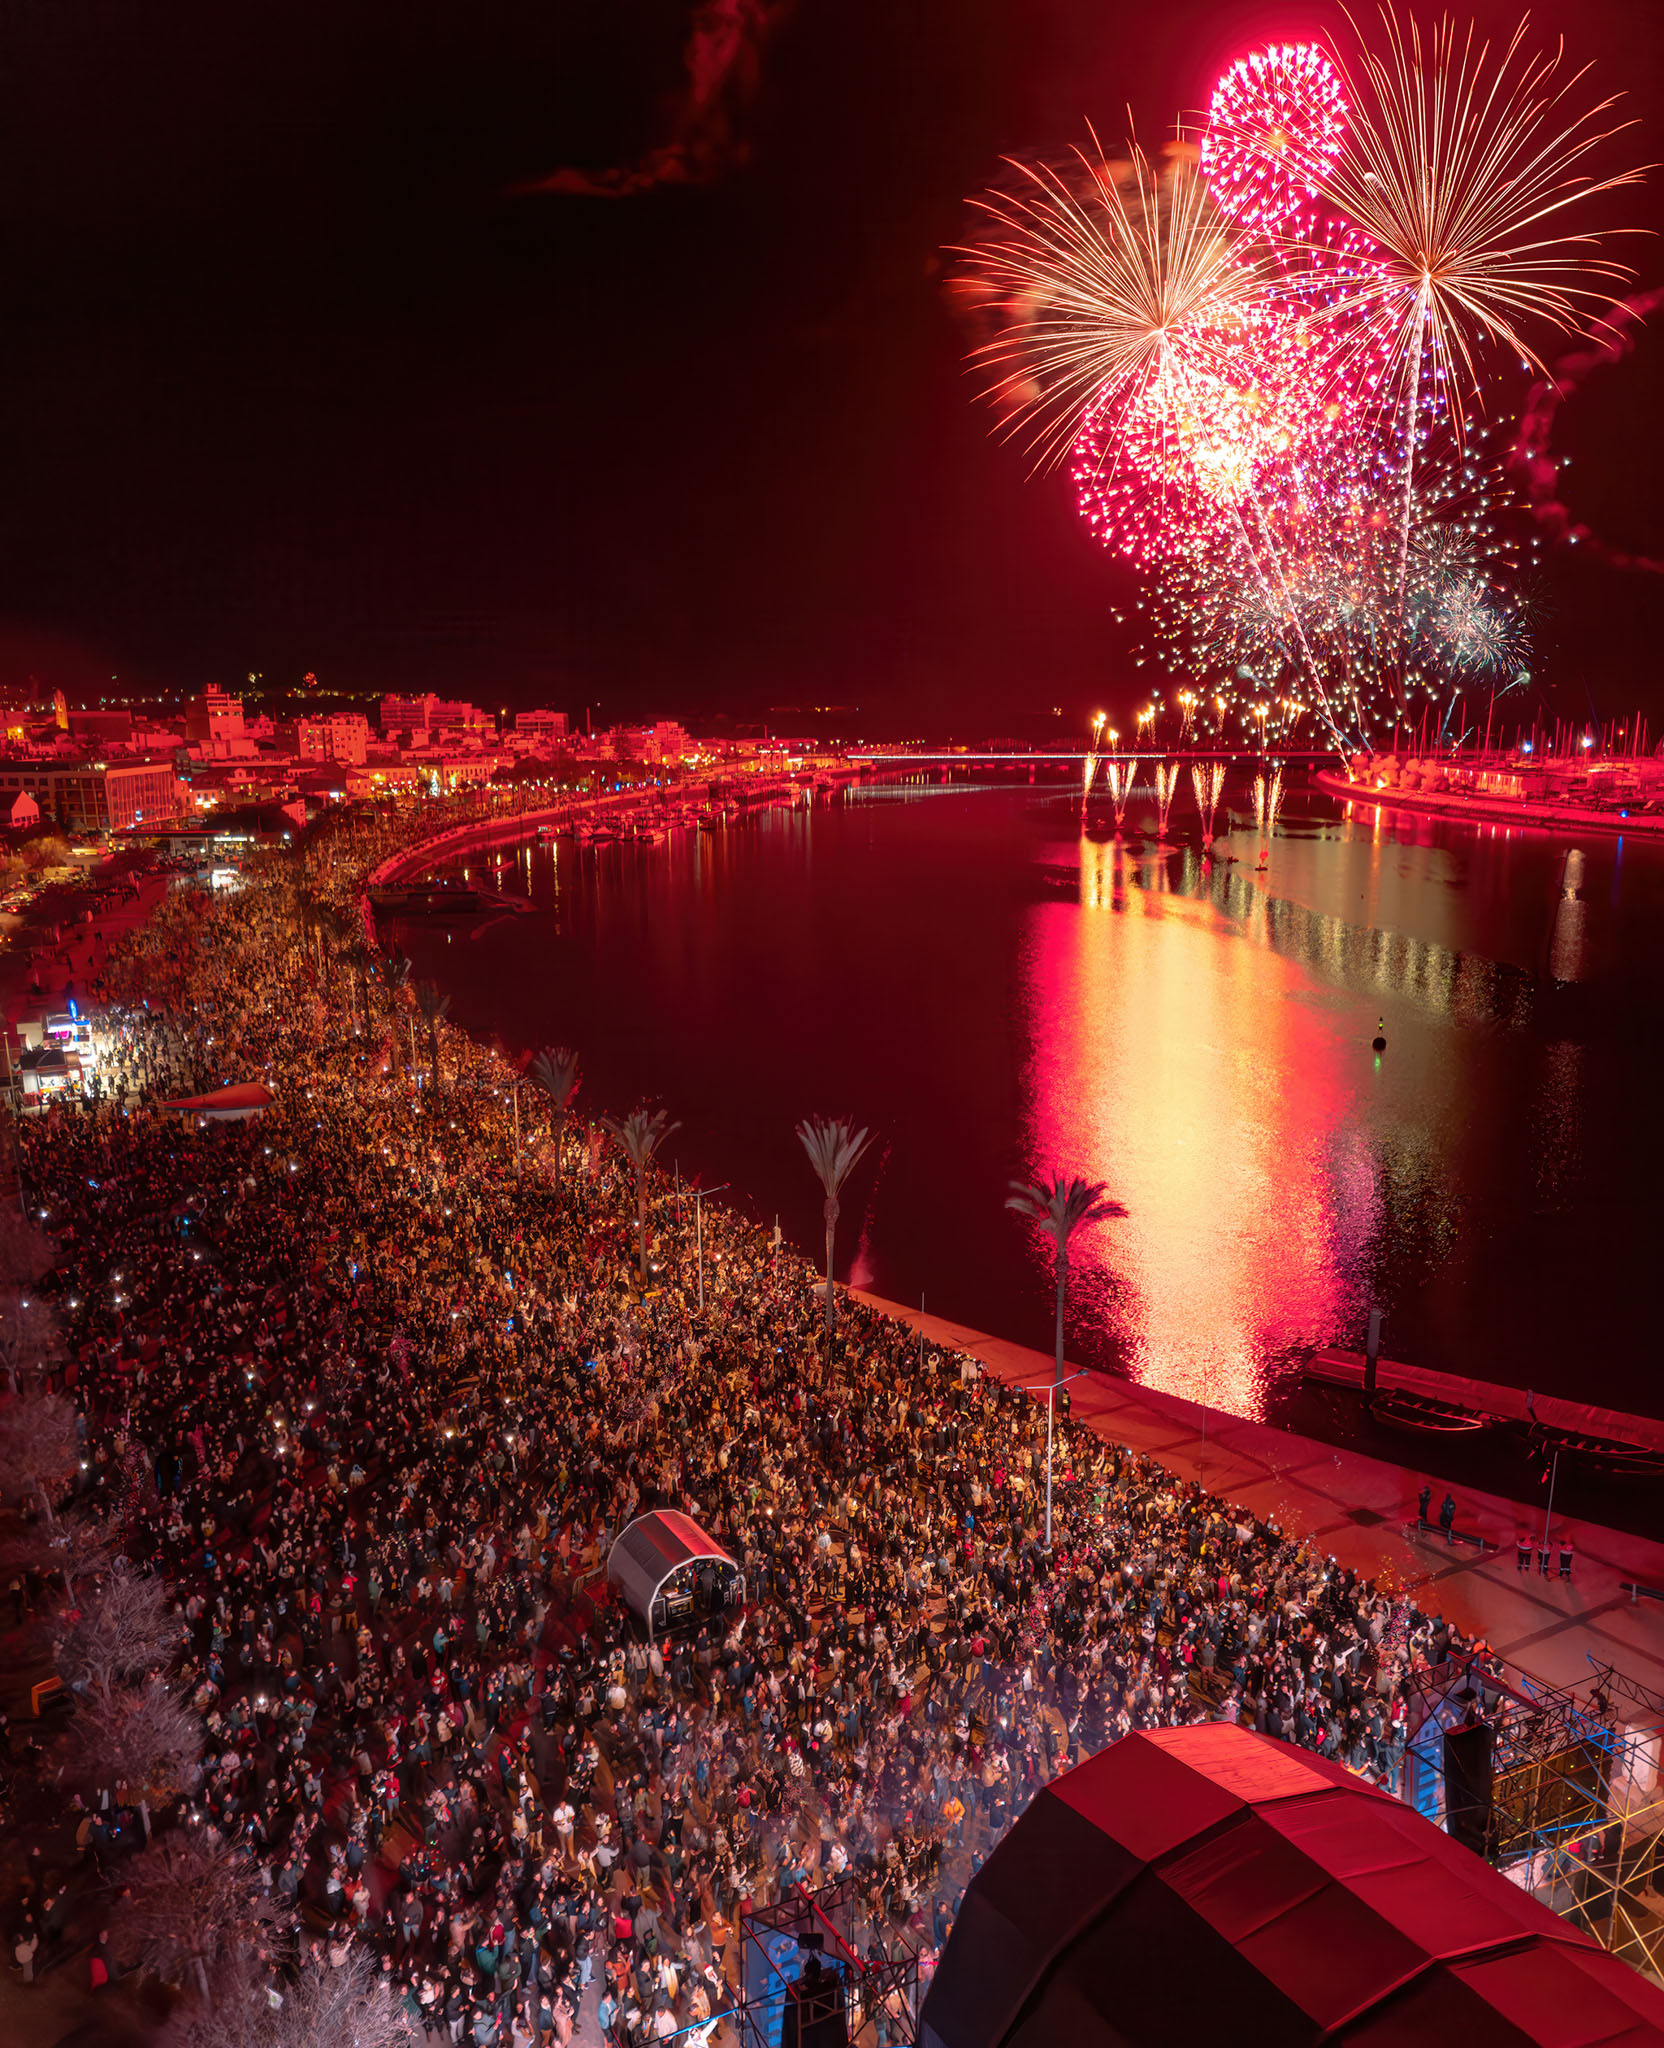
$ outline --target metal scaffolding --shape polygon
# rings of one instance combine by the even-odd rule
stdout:
[[[847,2042],[876,2042],[896,2048],[915,2043],[919,1995],[919,1946],[910,1932],[872,1914],[861,1886],[852,1873],[811,1891],[799,1883],[775,1905],[753,1909],[744,1916],[740,2005],[733,2015],[742,2048],[780,2048],[788,2001],[798,1995],[807,1956],[818,1956],[824,1973],[821,2000],[841,2004]]]
[[[1412,1681],[1402,1796],[1428,1818],[1465,1840],[1507,1875],[1639,1971],[1664,1984],[1664,1899],[1655,1887],[1664,1868],[1658,1849],[1664,1834],[1664,1789],[1660,1783],[1660,1754],[1664,1736],[1664,1699],[1609,1665],[1593,1664],[1588,1693],[1546,1686],[1487,1652],[1471,1652],[1416,1674]]]

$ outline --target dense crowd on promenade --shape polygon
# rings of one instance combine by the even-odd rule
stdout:
[[[109,961],[102,990],[113,1099],[23,1126],[24,1184],[60,1251],[47,1286],[86,1440],[81,1495],[119,1523],[130,1557],[174,1586],[190,1636],[173,1674],[203,1718],[205,1753],[169,1825],[205,1826],[243,1847],[297,1920],[317,1969],[368,1950],[415,2022],[454,2042],[562,2041],[598,2023],[615,2041],[720,2040],[737,1979],[741,1908],[841,1876],[857,1887],[864,1952],[938,1954],[967,1878],[1040,1785],[1125,1730],[1224,1716],[1318,1750],[1390,1785],[1403,1758],[1403,1678],[1416,1655],[1439,1658],[1445,1631],[1301,1544],[1077,1425],[1061,1425],[1051,1554],[1039,1542],[1044,1408],[853,1301],[826,1342],[812,1269],[728,1211],[705,1208],[705,1314],[697,1312],[691,1219],[654,1179],[648,1290],[635,1283],[634,1178],[576,1117],[561,1140],[524,1086],[517,1159],[508,1066],[445,1026],[437,1076],[388,983],[368,1003],[302,912],[308,901],[357,917],[356,881],[403,824],[316,835],[301,852],[259,860],[238,895],[176,890]],[[687,1510],[744,1565],[746,1602],[670,1639],[645,1639],[604,1580],[611,1539],[652,1506]],[[171,1090],[263,1079],[276,1104],[245,1123],[202,1125],[156,1106]],[[879,1998],[872,2038],[908,2038]]]

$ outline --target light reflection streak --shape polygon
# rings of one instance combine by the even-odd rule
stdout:
[[[1211,894],[1192,894],[1162,860],[1141,868],[1120,842],[1105,846],[1081,840],[1079,900],[1032,905],[1024,949],[1024,980],[1031,1030],[1027,1147],[1032,1170],[1056,1166],[1104,1182],[1131,1213],[1082,1237],[1076,1259],[1076,1314],[1109,1321],[1126,1367],[1142,1382],[1246,1416],[1264,1414],[1266,1364],[1296,1345],[1329,1341],[1347,1330],[1356,1308],[1354,1275],[1375,1227],[1377,1199],[1371,1154],[1354,1109],[1360,1070],[1349,1000],[1338,1017],[1318,983],[1274,942],[1271,929],[1283,909],[1243,878],[1226,878],[1232,917]]]

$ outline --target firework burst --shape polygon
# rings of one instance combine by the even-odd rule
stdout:
[[[1178,762],[1157,763],[1155,774],[1155,787],[1158,810],[1158,838],[1166,840],[1170,810],[1178,786],[1180,771]]]
[[[1192,787],[1201,821],[1204,851],[1211,850],[1214,836],[1214,820],[1223,791],[1226,774],[1225,764],[1218,762],[1208,764],[1193,762],[1191,768]]]
[[[1348,142],[1324,173],[1323,194],[1370,242],[1378,269],[1376,296],[1360,305],[1385,383],[1416,390],[1426,355],[1433,379],[1460,387],[1454,418],[1481,393],[1476,345],[1491,337],[1541,370],[1528,330],[1535,321],[1564,332],[1608,308],[1629,271],[1597,254],[1598,233],[1576,217],[1584,202],[1640,180],[1637,168],[1596,177],[1587,162],[1624,124],[1602,125],[1615,96],[1571,113],[1569,104],[1588,67],[1561,78],[1562,54],[1525,56],[1523,20],[1494,64],[1490,46],[1446,17],[1428,33],[1382,6],[1386,55],[1361,47],[1353,63],[1337,66],[1350,100]]]
[[[1570,328],[1607,305],[1623,270],[1603,257],[1585,203],[1637,180],[1639,172],[1597,173],[1611,99],[1578,109],[1583,73],[1525,51],[1523,26],[1498,50],[1446,20],[1427,32],[1383,6],[1384,55],[1358,42],[1350,57],[1309,43],[1280,43],[1237,61],[1218,83],[1202,143],[1108,161],[1096,144],[1063,167],[1014,165],[1014,184],[980,202],[984,226],[960,280],[985,335],[975,353],[1007,432],[1025,439],[1042,467],[1068,460],[1082,516],[1104,542],[1148,574],[1152,652],[1183,676],[1181,729],[1204,696],[1266,746],[1281,743],[1307,719],[1341,752],[1367,745],[1422,697],[1451,708],[1465,683],[1511,687],[1527,674],[1527,608],[1511,593],[1493,480],[1473,456],[1484,347],[1502,345],[1534,364],[1530,327]],[[1121,822],[1132,771],[1111,761],[1104,770]]]
[[[1137,763],[1111,759],[1104,767],[1104,780],[1110,793],[1117,834],[1122,830],[1126,811],[1137,784]]]
[[[1220,209],[1249,228],[1282,231],[1306,215],[1339,161],[1347,113],[1341,81],[1319,47],[1311,44],[1283,44],[1254,52],[1231,65],[1214,92],[1200,157],[1203,171]]]
[[[1256,824],[1261,840],[1259,867],[1263,868],[1268,864],[1271,838],[1283,799],[1283,770],[1280,762],[1272,765],[1269,775],[1262,773],[1256,776],[1254,786]]]
[[[1067,169],[1016,164],[1017,187],[975,202],[989,225],[976,244],[959,252],[967,261],[960,287],[994,321],[994,334],[973,352],[1006,432],[1024,439],[1042,468],[1064,460],[1080,435],[1083,417],[1090,414],[1114,434],[1131,416],[1181,401],[1193,380],[1218,375],[1241,357],[1253,316],[1263,306],[1265,262],[1215,205],[1195,150],[1175,143],[1156,165],[1133,143],[1122,161],[1107,159],[1094,139],[1094,153],[1079,152]]]

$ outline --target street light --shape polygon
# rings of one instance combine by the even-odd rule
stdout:
[[[702,1316],[704,1307],[703,1286],[702,1215],[702,1193],[707,1192],[715,1193],[725,1191],[731,1184],[723,1183],[709,1190],[694,1188],[696,1211],[696,1244],[698,1299],[698,1313]]]
[[[1061,1388],[1090,1375],[1083,1369],[1061,1380],[1055,1378],[1048,1384],[1047,1397],[1048,1424],[1047,1429],[1045,1524],[1045,1547],[1049,1554],[1051,1547],[1053,1457],[1056,1394]]]

